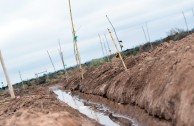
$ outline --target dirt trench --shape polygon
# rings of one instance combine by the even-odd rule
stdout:
[[[63,84],[65,89],[75,90],[86,94],[90,94],[100,96],[109,100],[113,101],[117,103],[126,104],[130,104],[142,109],[154,119],[158,119],[158,122],[163,121],[167,121],[169,125],[184,126],[194,126],[194,58],[194,33],[181,40],[177,41],[164,42],[150,53],[145,52],[140,54],[136,56],[131,56],[126,58],[125,62],[127,66],[128,70],[126,72],[123,68],[121,62],[117,60],[110,63],[105,64],[96,68],[92,68],[85,71],[84,75],[85,79],[80,82],[80,77],[77,73],[72,77],[70,79],[68,83],[64,82]]]

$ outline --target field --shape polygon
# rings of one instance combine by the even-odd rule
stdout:
[[[122,64],[118,58],[112,56],[112,62],[101,62],[88,65],[86,64],[84,68],[84,75],[85,79],[82,81],[80,75],[76,68],[69,70],[70,76],[67,82],[67,78],[63,76],[48,81],[44,80],[41,84],[29,85],[24,89],[17,92],[17,99],[9,99],[9,93],[5,90],[0,97],[0,126],[31,126],[38,125],[43,126],[54,125],[59,126],[68,125],[66,126],[89,125],[102,125],[99,122],[89,118],[83,114],[57,99],[57,95],[53,93],[52,87],[54,87],[68,91],[84,100],[89,103],[84,106],[90,106],[95,108],[94,104],[88,104],[91,102],[97,103],[110,109],[112,112],[102,112],[115,122],[119,122],[120,125],[146,125],[169,126],[173,125],[180,126],[192,126],[194,123],[194,75],[194,33],[187,36],[176,41],[170,40],[166,42],[157,43],[153,50],[143,51],[140,48],[134,56],[131,52],[125,52],[125,63],[127,67],[127,71],[123,68]],[[124,115],[132,120],[131,122],[127,121],[123,118],[114,117],[114,112],[120,115]]]

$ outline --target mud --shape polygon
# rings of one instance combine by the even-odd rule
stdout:
[[[99,126],[100,124],[64,103],[59,101],[56,96],[52,91],[54,85],[60,85],[65,89],[70,91],[81,98],[86,100],[85,106],[92,106],[94,111],[96,106],[93,103],[97,103],[104,109],[101,110],[107,116],[115,123],[119,122],[124,125],[133,125],[134,123],[141,126],[169,126],[173,125],[180,126],[194,126],[194,53],[194,33],[181,40],[166,42],[157,47],[149,53],[144,52],[136,56],[130,56],[125,59],[125,62],[128,69],[127,71],[124,70],[122,64],[118,59],[114,58],[111,63],[107,63],[98,67],[89,68],[85,68],[84,73],[85,80],[80,80],[79,72],[72,71],[73,76],[70,77],[68,82],[64,79],[59,79],[48,84],[39,85],[35,87],[29,87],[24,91],[16,91],[17,99],[9,99],[9,94],[7,90],[0,98],[0,126],[32,126],[36,125],[43,126],[61,126],[65,125],[70,126],[77,126],[81,125],[86,126]],[[132,123],[128,123],[130,118]],[[99,107],[95,110],[99,111]]]
[[[63,91],[59,89],[58,89],[53,92],[56,94],[57,94],[58,99],[66,103],[71,107],[77,110],[81,113],[85,115],[90,118],[94,119],[99,123],[103,125],[110,126],[117,126],[121,125],[130,126],[138,126],[135,122],[135,121],[126,116],[116,113],[114,113],[107,107],[98,102],[90,101],[83,99],[77,95],[75,95],[68,91]]]
[[[42,126],[82,126],[80,125],[86,126],[90,125],[93,126],[97,126],[101,125],[99,124],[95,121],[86,117],[86,116],[82,114],[70,107],[66,104],[61,102],[57,99],[55,94],[50,90],[49,90],[50,85],[41,85],[43,86],[39,86],[32,88],[26,89],[27,92],[20,93],[20,96],[17,96],[17,99],[12,99],[6,98],[6,93],[5,95],[0,97],[0,126],[37,126],[35,125]],[[52,85],[56,83],[57,83],[57,81],[50,84]]]
[[[97,95],[117,103],[131,105],[140,109],[144,110],[144,113],[147,113],[154,121],[155,119],[159,120],[155,122],[153,121],[153,125],[158,125],[162,122],[166,122],[170,125],[183,126],[183,125],[190,126],[194,125],[194,81],[194,34],[192,34],[181,40],[177,41],[172,41],[163,43],[155,49],[150,53],[142,53],[136,56],[132,56],[128,57],[125,61],[128,69],[127,71],[124,70],[122,65],[119,60],[115,60],[111,63],[107,63],[103,65],[96,68],[92,68],[85,71],[84,75],[85,79],[80,82],[80,76],[76,74],[76,75],[70,78],[68,83],[64,83],[64,89],[68,89],[74,91],[78,91],[86,94]],[[139,115],[143,114],[140,111]]]
[[[136,126],[150,126],[154,125],[161,126],[170,126],[169,122],[164,120],[160,120],[159,118],[154,118],[145,112],[146,111],[138,107],[131,104],[122,104],[114,102],[100,96],[94,95],[90,95],[78,92],[75,92],[72,94],[77,95],[81,98],[87,100],[87,102],[98,103],[100,103],[103,108],[109,109],[110,112],[111,110],[111,115],[119,115],[120,117],[127,118],[131,119],[132,124]],[[112,118],[117,119],[119,120],[116,120],[122,123],[127,126],[126,120],[122,120],[122,118],[119,119],[114,117]]]

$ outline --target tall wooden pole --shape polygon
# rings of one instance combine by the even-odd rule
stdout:
[[[113,29],[118,42],[119,42],[119,44],[122,52],[123,45],[121,43],[123,42],[120,40],[119,39],[115,28],[110,20],[106,14],[106,17],[111,25]]]
[[[64,67],[64,72],[66,72],[65,64],[64,61],[63,57],[63,53],[59,51],[59,53],[62,63],[63,69]]]
[[[109,63],[110,61],[110,60],[108,56],[108,52],[106,47],[105,42],[103,42],[106,54],[106,56]],[[104,40],[103,39],[103,41],[104,41]]]
[[[153,48],[153,47],[151,43],[150,35],[147,22],[146,23],[146,28],[148,36],[149,43],[151,47],[152,50]]]
[[[69,7],[71,20],[72,30],[73,38],[76,52],[76,56],[79,64],[79,68],[81,73],[82,81],[84,79],[82,67],[81,63],[81,59],[79,54],[77,41],[77,37],[75,33],[74,25],[73,20],[71,6],[71,2],[72,1],[68,0],[69,2]]]
[[[108,40],[106,36],[106,34],[104,34],[106,41],[109,51],[109,52],[111,56],[111,50],[109,45]]]
[[[60,52],[62,52],[62,50],[60,40],[58,40],[58,41]]]
[[[184,12],[182,12],[185,22],[187,29],[188,34],[189,32],[188,23],[187,22]]]
[[[64,70],[64,71],[66,78],[67,83],[69,79],[67,70],[66,69],[63,57],[63,53],[59,50],[59,54],[61,59]]]
[[[11,97],[11,98],[15,98],[15,96],[12,84],[9,77],[5,64],[3,58],[1,51],[0,49],[0,60],[5,76],[7,81],[8,87]]]
[[[126,71],[127,71],[127,68],[121,55],[115,41],[110,30],[111,29],[108,29],[110,36],[114,45],[116,49],[120,59]]]
[[[146,42],[148,42],[148,40],[143,26],[142,25],[142,30],[144,34]]]
[[[104,58],[105,56],[105,55],[102,42],[100,35],[98,34],[100,42],[103,55]]]
[[[53,62],[51,57],[49,53],[49,51],[47,51],[47,53],[49,57],[51,63],[55,72],[56,72],[56,70]]]
[[[19,74],[21,81],[23,89],[24,89],[24,84],[21,73],[19,70]]]
[[[59,53],[62,63],[64,70],[64,71],[66,74],[66,76],[68,76],[65,65],[63,54],[60,42],[59,40],[59,49],[60,47]]]

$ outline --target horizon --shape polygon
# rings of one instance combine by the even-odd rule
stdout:
[[[46,51],[49,51],[56,67],[57,71],[62,69],[61,61],[58,52],[59,47],[57,42],[60,40],[64,55],[65,63],[69,67],[76,65],[75,58],[73,52],[73,43],[68,6],[66,1],[59,0],[55,1],[48,1],[44,0],[40,1],[36,0],[32,1],[24,1],[18,0],[15,4],[4,1],[0,5],[2,10],[0,14],[3,19],[0,19],[0,30],[1,34],[0,41],[0,45],[7,69],[13,84],[21,82],[18,71],[21,71],[24,80],[34,78],[34,73],[46,70],[52,73],[53,69]],[[75,27],[78,37],[78,44],[81,57],[83,63],[102,57],[102,54],[98,36],[99,33],[104,39],[103,34],[106,34],[112,51],[115,52],[110,38],[106,30],[107,27],[111,28],[112,32],[113,32],[112,28],[107,20],[105,16],[107,14],[117,31],[119,38],[123,40],[124,50],[136,47],[142,44],[146,43],[144,35],[141,28],[147,22],[151,39],[152,41],[166,37],[167,32],[173,28],[180,28],[186,30],[186,28],[182,12],[183,10],[188,23],[189,29],[194,29],[194,16],[192,12],[194,1],[190,0],[187,1],[173,0],[167,3],[161,0],[157,1],[151,0],[142,1],[144,0],[137,1],[133,0],[129,1],[125,0],[122,3],[115,0],[106,0],[102,6],[97,0],[93,1],[88,1],[84,3],[77,0],[71,2]],[[6,83],[2,68],[0,69],[0,82]],[[84,6],[89,8],[79,10],[79,7],[84,7]],[[8,9],[3,7],[8,4]],[[11,7],[16,4],[13,8]]]

